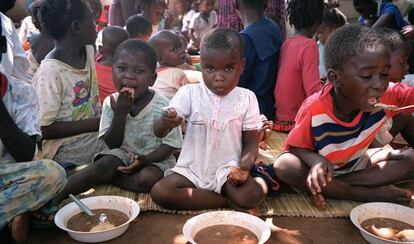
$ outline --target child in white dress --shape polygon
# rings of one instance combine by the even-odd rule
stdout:
[[[243,43],[239,33],[230,29],[216,29],[206,35],[201,44],[201,63],[204,83],[194,84],[183,86],[172,99],[166,113],[157,121],[154,127],[154,131],[157,136],[163,137],[173,128],[181,125],[182,119],[188,120],[188,125],[181,153],[175,167],[165,172],[165,178],[155,184],[150,194],[156,203],[166,208],[191,210],[235,206],[247,209],[255,208],[264,199],[267,188],[262,179],[254,180],[250,175],[250,171],[254,166],[258,151],[257,137],[260,120],[258,103],[254,93],[244,88],[236,87],[244,68]]]

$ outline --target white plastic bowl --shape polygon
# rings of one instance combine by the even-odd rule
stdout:
[[[126,214],[129,218],[127,222],[121,225],[109,230],[96,232],[88,232],[74,231],[67,228],[67,221],[73,216],[77,214],[81,211],[77,205],[73,202],[65,206],[58,211],[55,216],[54,221],[57,226],[61,229],[68,232],[69,235],[74,239],[81,242],[86,242],[90,243],[101,242],[113,239],[123,234],[127,229],[131,221],[135,219],[139,215],[140,208],[137,202],[129,198],[117,196],[96,196],[98,197],[93,197],[82,199],[80,200],[91,209],[95,209],[104,208],[117,210],[122,212]]]
[[[368,219],[373,218],[389,218],[397,220],[402,221],[411,225],[414,225],[414,209],[409,207],[391,203],[375,202],[360,205],[351,210],[350,217],[353,224],[359,229],[361,234],[365,240],[372,244],[388,244],[392,243],[405,244],[414,244],[414,242],[404,242],[389,240],[379,237],[365,230],[361,225],[362,222]]]
[[[217,225],[234,225],[242,227],[247,229],[253,232],[257,237],[259,241],[259,244],[262,244],[266,242],[270,236],[271,232],[269,227],[264,221],[257,217],[245,213],[234,211],[215,211],[201,214],[191,218],[186,222],[183,228],[183,234],[186,240],[193,244],[197,244],[194,240],[195,235],[201,230],[207,227]]]

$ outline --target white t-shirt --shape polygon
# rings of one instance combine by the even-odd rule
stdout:
[[[194,35],[196,39],[200,41],[207,32],[217,26],[218,22],[218,18],[217,13],[213,10],[210,14],[209,19],[208,17],[208,22],[204,19],[201,17],[201,13],[200,12],[193,15],[192,17],[188,28],[190,29],[194,29]]]
[[[10,76],[6,75],[2,77],[1,95],[4,91],[5,92],[2,98],[5,105],[11,117],[19,129],[30,136],[40,136],[41,134],[39,120],[39,109],[37,96],[33,87],[25,81],[21,81]],[[16,161],[6,150],[1,140],[0,141],[0,163],[11,163]]]
[[[187,77],[183,70],[178,68],[172,67],[164,67],[166,68],[161,68],[157,70],[157,78],[154,84],[151,88],[156,91],[170,100],[171,100],[174,95],[175,95],[179,88],[185,85],[190,83],[190,82]]]
[[[225,96],[219,96],[215,94],[206,87],[204,83],[184,85],[177,93],[171,101],[169,106],[176,109],[177,113],[189,120],[189,121],[181,152],[175,168],[166,171],[165,176],[175,172],[184,175],[198,187],[203,189],[212,190],[219,192],[222,186],[225,182],[232,167],[239,165],[241,157],[242,147],[242,131],[257,130],[261,124],[258,103],[255,94],[249,90],[238,87],[234,88],[230,93]],[[194,125],[190,121],[207,121],[207,125]]]
[[[195,10],[192,9],[186,13],[183,18],[182,23],[182,30],[183,32],[188,31],[189,27],[189,25],[193,16],[193,15],[197,13]]]

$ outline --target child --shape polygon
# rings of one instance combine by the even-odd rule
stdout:
[[[113,59],[116,49],[121,43],[129,38],[128,32],[122,28],[117,26],[111,26],[105,27],[102,31],[102,54],[101,59],[96,61],[96,70],[98,82],[99,92],[99,97],[101,104],[107,96],[117,91],[112,80],[112,71]]]
[[[193,84],[182,87],[170,103],[168,111],[157,122],[155,126],[156,135],[164,137],[171,129],[181,125],[182,117],[189,121],[183,147],[176,166],[164,173],[166,177],[153,186],[151,193],[152,199],[158,204],[166,208],[194,210],[212,208],[223,208],[233,204],[239,207],[250,209],[256,207],[265,197],[266,185],[260,185],[248,174],[254,165],[258,151],[257,138],[258,134],[257,130],[260,123],[258,103],[254,93],[246,89],[237,87],[238,81],[243,69],[243,42],[239,33],[231,29],[217,29],[208,33],[201,43],[201,58],[204,83]]]
[[[371,27],[385,27],[393,29],[400,31],[407,23],[404,19],[398,7],[392,3],[392,0],[353,0],[353,4],[355,9],[360,15],[359,22],[364,25]]]
[[[246,88],[254,92],[258,100],[259,104],[260,112],[266,116],[270,120],[274,120],[274,105],[275,103],[273,93],[277,75],[277,71],[279,52],[282,42],[282,38],[279,26],[273,21],[268,18],[263,16],[267,1],[263,0],[252,1],[248,0],[236,0],[236,9],[238,10],[245,28],[241,33],[244,41],[246,65],[243,74],[240,79],[238,86]]]
[[[320,90],[321,86],[318,67],[319,63],[317,44],[313,38],[321,23],[324,9],[324,5],[323,0],[290,0],[286,11],[290,24],[294,26],[295,31],[295,35],[287,39],[283,44],[281,48],[279,71],[274,92],[275,104],[275,112],[276,116],[275,120],[274,129],[278,131],[287,132],[291,130],[295,124],[295,118],[301,104],[307,97]]]
[[[164,30],[157,33],[150,38],[149,42],[154,49],[156,50],[159,66],[157,70],[157,78],[152,88],[153,89],[166,97],[170,100],[174,96],[180,87],[186,84],[189,84],[190,82],[185,74],[182,69],[176,67],[182,65],[185,61],[186,55],[182,46],[182,42],[177,34],[171,31]]]
[[[156,53],[148,44],[140,40],[132,39],[124,42],[119,46],[114,56],[113,71],[113,79],[118,93],[113,94],[105,99],[99,131],[99,138],[105,142],[109,149],[98,154],[95,158],[95,162],[83,170],[69,177],[67,184],[54,200],[55,204],[66,198],[69,193],[78,194],[83,192],[96,185],[107,183],[112,184],[127,190],[137,192],[149,192],[154,184],[163,177],[164,171],[174,166],[175,160],[173,154],[181,148],[182,138],[180,127],[173,129],[165,138],[155,137],[153,128],[156,120],[162,116],[163,110],[158,108],[168,106],[168,100],[148,88],[154,83],[156,76]]]
[[[0,228],[1,238],[4,242],[4,235],[7,231],[14,243],[25,243],[27,238],[28,230],[28,222],[29,218],[27,212],[36,210],[46,203],[64,186],[66,179],[65,172],[59,165],[52,161],[46,160],[32,161],[35,155],[36,149],[36,138],[40,136],[39,113],[38,101],[35,90],[27,82],[21,81],[10,76],[0,73],[0,185]],[[0,36],[2,30],[0,24]],[[2,57],[0,54],[0,62]]]
[[[129,17],[127,21],[126,22],[126,29],[128,32],[131,38],[135,38],[140,39],[146,41],[149,39],[152,33],[152,28],[151,24],[147,19],[142,16],[136,15]]]
[[[186,38],[189,38],[189,32],[188,34],[189,29],[189,25],[191,21],[193,15],[197,13],[198,11],[198,0],[191,0],[187,1],[183,1],[185,11],[186,11],[185,15],[183,17],[182,22],[182,26],[181,31]]]
[[[168,16],[167,20],[164,16],[167,6],[165,0],[141,0],[141,4],[142,16],[148,20],[151,23],[152,27],[152,33],[150,34],[154,34],[157,32],[161,30],[168,29],[169,27],[168,25],[171,20]]]
[[[91,162],[95,153],[100,151],[97,142],[97,131],[99,127],[100,106],[96,76],[93,45],[96,38],[94,16],[85,0],[43,0],[40,7],[40,11],[44,32],[55,40],[55,47],[42,62],[33,79],[33,84],[39,96],[40,112],[40,120],[43,137],[42,153],[44,158],[53,159],[59,163],[68,162],[78,165]]]
[[[295,127],[288,136],[285,146],[288,153],[282,154],[276,161],[274,166],[277,176],[283,181],[300,190],[306,190],[310,192],[316,206],[321,207],[325,204],[324,196],[365,202],[378,201],[408,203],[412,195],[410,191],[398,188],[391,184],[414,178],[414,149],[396,150],[382,148],[368,149],[378,132],[390,117],[398,118],[397,113],[376,106],[377,102],[402,106],[414,103],[414,89],[404,84],[389,84],[390,55],[387,43],[379,33],[374,30],[358,25],[347,25],[334,32],[328,40],[326,47],[326,66],[328,70],[328,84],[318,93],[313,95],[306,100],[298,113]],[[410,123],[394,122],[394,127],[399,129],[409,141],[411,148],[414,144],[414,124],[412,119]]]
[[[324,12],[322,23],[319,28],[317,33],[319,39],[318,43],[319,57],[319,71],[321,80],[326,80],[326,71],[324,57],[324,50],[325,44],[330,34],[338,28],[346,24],[347,20],[344,14],[337,8],[333,8]]]
[[[190,42],[187,51],[190,55],[197,55],[200,47],[200,43],[202,38],[208,31],[217,27],[218,22],[218,18],[217,14],[214,10],[215,4],[215,0],[201,0],[199,7],[199,12],[193,15],[191,19],[190,23],[188,27],[189,31]]]

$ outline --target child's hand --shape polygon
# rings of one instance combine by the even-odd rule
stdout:
[[[118,169],[120,172],[128,174],[131,173],[135,172],[139,170],[143,167],[143,161],[146,159],[141,155],[135,154],[133,157],[133,163],[128,166],[119,166]]]
[[[230,172],[228,176],[228,181],[231,185],[236,186],[242,184],[246,182],[249,176],[249,171],[241,169],[240,167],[234,167]]]
[[[173,128],[181,125],[183,121],[183,119],[179,116],[174,108],[170,108],[166,109],[161,118],[163,122],[163,124],[170,128]]]
[[[322,187],[326,187],[328,183],[332,180],[333,173],[333,169],[332,165],[328,162],[326,161],[322,161],[312,166],[309,172],[307,179],[307,185],[312,194],[315,195],[321,193],[322,189]]]
[[[123,88],[120,92],[117,100],[116,102],[114,98],[111,94],[110,96],[110,100],[112,109],[113,109],[114,113],[125,116],[129,113],[132,108],[134,99],[134,90],[131,88]]]

